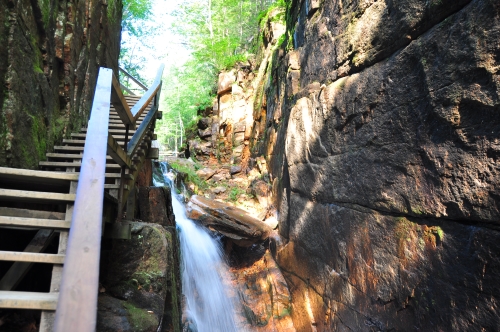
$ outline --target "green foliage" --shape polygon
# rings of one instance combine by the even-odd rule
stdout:
[[[238,199],[241,194],[245,194],[247,192],[243,189],[238,187],[232,187],[230,191],[229,192],[228,197],[229,195],[229,200],[233,201],[233,202],[238,200]]]
[[[170,162],[169,165],[174,169],[179,172],[181,172],[187,174],[187,181],[194,184],[197,189],[195,189],[195,194],[199,190],[205,190],[209,187],[208,186],[207,182],[199,177],[196,173],[195,168],[196,166],[194,165],[191,167],[187,165],[176,162]]]
[[[285,1],[281,0],[276,3],[271,0],[254,1],[250,0],[193,0],[181,4],[173,14],[174,21],[170,29],[182,37],[191,52],[191,56],[183,64],[171,67],[167,71],[162,93],[163,101],[164,119],[157,124],[160,142],[169,146],[170,149],[183,145],[179,140],[180,117],[183,126],[191,122],[197,116],[198,110],[202,110],[211,105],[216,94],[217,75],[219,71],[231,68],[238,62],[246,61],[250,51],[254,51],[251,46],[256,44],[260,20],[268,16],[268,7],[285,6]]]

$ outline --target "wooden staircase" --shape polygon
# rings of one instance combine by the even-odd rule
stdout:
[[[62,145],[54,147],[54,152],[46,154],[47,160],[39,163],[41,170],[29,170],[0,167],[0,232],[4,229],[30,230],[37,232],[23,251],[0,251],[0,260],[13,262],[6,273],[0,273],[0,309],[34,309],[42,311],[40,326],[40,331],[94,331],[96,318],[100,244],[103,225],[103,201],[116,205],[116,218],[119,223],[129,193],[134,187],[137,174],[148,157],[156,157],[150,143],[154,136],[155,119],[159,116],[158,103],[161,84],[162,66],[152,87],[142,96],[123,96],[118,82],[110,69],[101,68],[98,80],[89,126],[71,134],[71,138],[63,140]],[[50,285],[46,285],[47,292],[32,292],[16,291],[16,288],[33,264],[53,264]],[[58,237],[57,253],[44,253],[46,249]]]

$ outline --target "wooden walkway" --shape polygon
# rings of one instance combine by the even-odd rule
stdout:
[[[129,194],[135,185],[135,179],[145,160],[149,158],[157,158],[158,150],[151,148],[151,141],[155,138],[154,131],[155,121],[159,115],[158,106],[163,66],[161,66],[152,87],[146,90],[143,96],[123,96],[119,82],[110,69],[101,67],[88,126],[72,134],[70,139],[64,139],[62,145],[54,147],[54,153],[47,153],[47,161],[40,162],[40,167],[45,170],[27,170],[0,167],[0,228],[37,230],[36,234],[24,251],[0,251],[0,261],[10,261],[14,262],[0,280],[0,308],[19,309],[34,309],[42,311],[40,332],[55,331],[94,331],[96,320],[100,252],[103,223],[103,205],[105,200],[114,204],[118,223]],[[33,264],[53,264],[50,291],[46,293],[16,291],[16,288]],[[43,253],[58,234],[59,240],[57,254]]]

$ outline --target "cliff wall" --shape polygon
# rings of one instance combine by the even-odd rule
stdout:
[[[122,0],[0,0],[0,166],[36,168],[39,161],[44,159],[47,152],[66,135],[85,124],[89,115],[99,67],[104,66],[117,70],[120,41]]]
[[[455,1],[372,1],[294,0],[288,5],[286,39],[273,54],[260,112],[254,112],[254,124],[250,149],[266,156],[272,177],[273,191],[279,211],[279,232],[283,241],[276,243],[275,257],[291,289],[294,326],[299,331],[389,331],[475,331],[500,329],[498,314],[500,262],[500,190],[500,2],[492,0]]]

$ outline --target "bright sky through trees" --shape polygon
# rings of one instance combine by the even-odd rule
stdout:
[[[140,78],[148,85],[154,78],[158,67],[162,62],[166,65],[163,78],[161,111],[163,111],[163,120],[159,121],[156,129],[161,144],[168,145],[170,150],[179,147],[183,144],[183,129],[196,121],[197,111],[211,105],[214,97],[218,71],[232,67],[238,61],[246,61],[247,56],[255,52],[258,39],[259,20],[274,1],[270,0],[124,0],[124,18],[120,64],[133,75]],[[278,0],[279,5],[284,5],[284,0]]]

